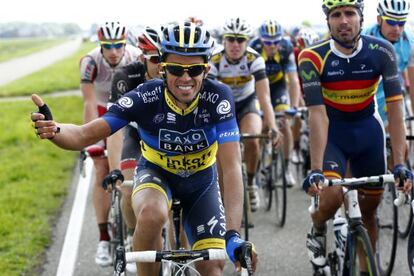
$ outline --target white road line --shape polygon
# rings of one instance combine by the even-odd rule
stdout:
[[[84,170],[86,174],[85,178],[80,174],[76,193],[67,229],[60,259],[56,276],[72,276],[77,256],[80,238],[88,193],[93,171],[93,161],[89,158],[87,158]]]

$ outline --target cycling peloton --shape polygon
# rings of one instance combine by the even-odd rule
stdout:
[[[276,20],[265,20],[259,28],[258,32],[259,36],[250,42],[250,46],[260,54],[265,61],[267,78],[269,79],[269,86],[272,106],[275,112],[283,112],[292,108],[295,109],[299,106],[300,90],[298,75],[294,56],[292,43],[287,39],[283,37],[284,33],[281,25]],[[285,163],[287,185],[291,187],[296,182],[290,168],[289,164],[293,143],[292,131],[288,119],[283,117],[281,123],[281,131],[283,135],[283,144]]]
[[[100,45],[83,57],[80,62],[80,87],[84,101],[84,122],[87,123],[101,116],[105,113],[111,88],[112,78],[116,69],[132,61],[136,60],[139,54],[139,50],[132,46],[126,44],[127,36],[127,30],[126,26],[118,22],[106,22],[98,27],[97,34]],[[93,157],[95,169],[95,180],[93,188],[93,203],[95,210],[100,235],[95,260],[96,263],[101,266],[107,266],[112,265],[109,242],[110,238],[108,231],[108,217],[110,206],[110,196],[102,187],[102,181],[109,171],[108,160],[104,155]],[[101,141],[95,146],[103,149],[105,148],[105,142]]]
[[[314,269],[318,270],[326,264],[326,221],[332,217],[343,202],[341,187],[328,187],[320,189],[318,184],[326,178],[344,178],[348,165],[353,177],[380,175],[386,173],[385,134],[384,127],[376,109],[375,94],[380,78],[384,79],[384,87],[389,119],[389,129],[395,164],[393,172],[395,176],[405,176],[404,191],[408,192],[412,184],[412,173],[404,166],[405,138],[405,131],[402,108],[402,96],[395,54],[391,44],[373,37],[360,35],[363,18],[363,0],[323,0],[322,8],[326,16],[331,38],[302,51],[299,57],[300,75],[302,79],[306,102],[309,112],[311,163],[312,170],[304,181],[303,188],[311,197],[319,193],[320,199],[319,211],[312,215],[313,225],[307,237],[307,248]],[[374,251],[377,237],[376,230],[375,211],[381,199],[382,187],[371,185],[359,190],[362,219],[368,231]],[[368,271],[361,271],[361,275],[369,275]]]
[[[242,214],[243,190],[238,126],[235,117],[235,108],[230,89],[226,86],[206,78],[209,68],[208,62],[213,44],[210,34],[203,27],[188,22],[168,25],[161,34],[161,64],[164,80],[153,80],[145,82],[118,100],[105,115],[81,126],[59,123],[48,120],[40,113],[33,113],[31,118],[35,125],[38,137],[49,140],[63,149],[78,150],[88,145],[105,138],[133,121],[137,123],[141,140],[141,149],[142,155],[137,165],[132,198],[133,209],[137,220],[134,235],[134,250],[162,249],[161,231],[168,218],[168,212],[172,196],[180,199],[183,210],[183,219],[187,236],[193,249],[226,248],[227,253],[238,269],[240,265],[234,253],[247,243],[241,239],[239,233]],[[196,262],[196,268],[204,275],[223,275],[224,261]],[[224,209],[219,190],[215,162],[216,157],[220,160],[223,169]],[[139,275],[157,275],[160,265],[143,263],[138,266]],[[46,108],[41,98],[33,94],[32,99],[41,110]],[[253,252],[253,269],[256,267],[257,255]],[[207,92],[212,93],[212,98],[201,96]],[[214,219],[217,223],[207,224]]]
[[[414,35],[410,30],[405,28],[410,8],[410,3],[406,0],[379,0],[377,8],[378,13],[377,18],[377,24],[363,30],[363,34],[369,35],[389,41],[393,45],[397,58],[397,63],[400,76],[400,81],[402,89],[406,88],[403,77],[406,70],[407,69],[409,79],[413,84],[409,86],[411,90],[409,94],[411,98],[411,103],[413,104],[414,95],[414,53],[413,49],[414,45]],[[384,123],[386,127],[388,123],[384,91],[383,82],[380,82],[376,96],[379,113]]]
[[[223,39],[224,47],[218,47],[212,57],[210,63],[211,69],[209,72],[209,77],[220,81],[228,85],[232,90],[233,96],[236,103],[236,109],[237,119],[241,133],[262,133],[262,120],[260,116],[260,108],[263,110],[264,121],[263,126],[273,132],[278,133],[273,110],[271,103],[269,91],[269,83],[266,75],[266,71],[264,59],[254,50],[247,46],[248,40],[252,34],[252,28],[246,21],[240,18],[232,18],[226,22],[223,28]],[[254,179],[260,156],[260,145],[258,139],[250,139],[243,142],[245,146],[244,157],[246,164],[247,175],[248,179],[247,188],[249,192],[251,209],[254,213],[259,207],[259,201],[258,186],[254,183]],[[274,144],[278,144],[280,140],[280,135],[276,135]],[[257,100],[259,101],[260,107],[258,105]]]

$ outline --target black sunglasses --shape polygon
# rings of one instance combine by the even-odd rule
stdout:
[[[161,63],[161,66],[165,68],[169,73],[175,76],[179,77],[183,76],[186,71],[190,77],[195,77],[200,75],[205,69],[208,65],[207,63],[203,63],[195,64],[185,65],[174,63]]]
[[[225,38],[228,42],[233,43],[236,41],[240,44],[246,41],[247,39],[246,37],[236,36],[225,36]]]

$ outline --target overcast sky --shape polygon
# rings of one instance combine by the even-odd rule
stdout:
[[[16,21],[39,22],[77,22],[81,27],[86,28],[92,23],[114,20],[120,20],[128,24],[137,25],[153,25],[175,20],[180,20],[190,16],[196,16],[202,19],[208,27],[221,26],[227,18],[238,16],[246,18],[252,25],[257,26],[264,20],[270,18],[278,20],[282,25],[291,26],[300,24],[304,19],[316,24],[325,24],[324,15],[321,9],[322,0],[221,0],[109,0],[36,0],[3,0],[0,11],[0,22]],[[365,0],[365,22],[370,23],[375,22],[377,0]]]

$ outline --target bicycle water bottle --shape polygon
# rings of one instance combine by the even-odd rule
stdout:
[[[336,250],[335,251],[338,257],[339,261],[339,267],[340,271],[342,271],[344,258],[347,235],[348,228],[347,227],[347,223],[346,219],[340,216],[336,216],[334,219],[333,224],[335,239],[335,246]]]

